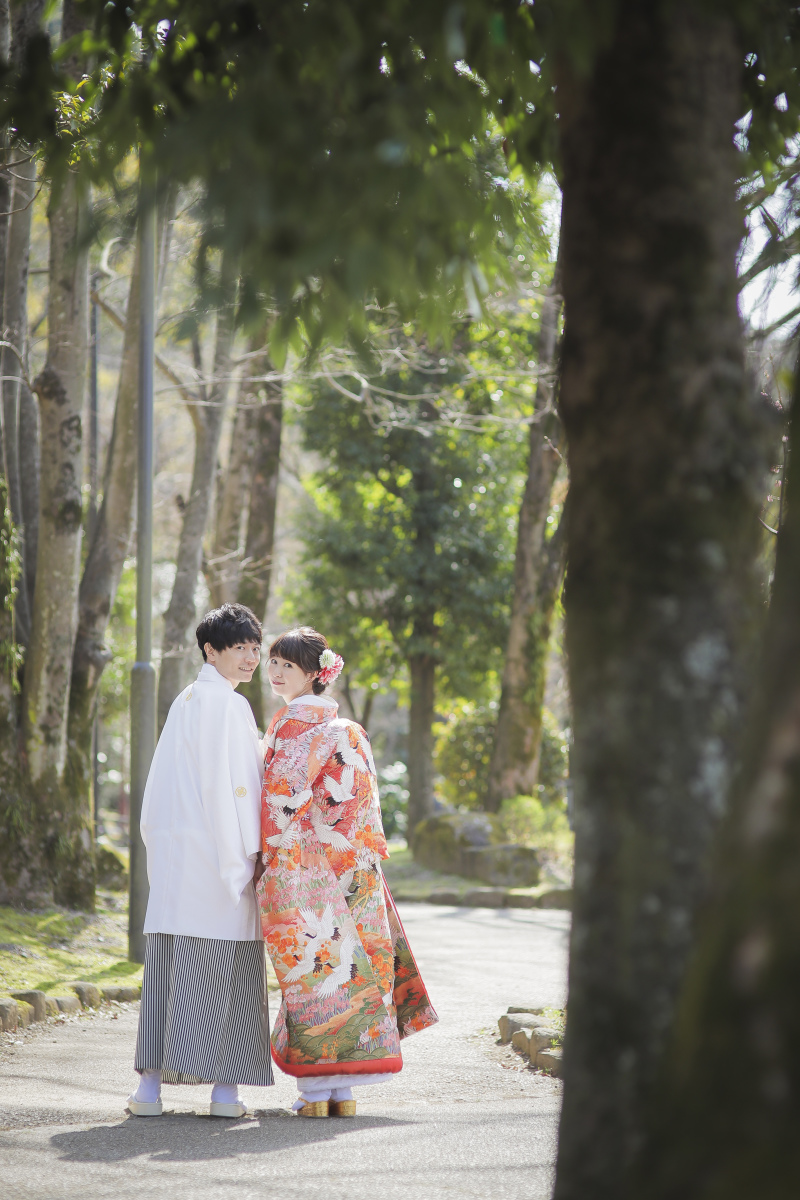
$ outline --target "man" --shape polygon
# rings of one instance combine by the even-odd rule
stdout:
[[[162,1113],[161,1084],[212,1083],[211,1116],[242,1117],[248,1109],[238,1093],[238,1085],[267,1086],[272,1084],[264,955],[254,883],[260,873],[260,800],[263,754],[249,703],[234,692],[239,683],[250,680],[259,662],[262,632],[259,620],[241,604],[226,604],[205,616],[195,632],[204,663],[196,680],[174,700],[154,756],[143,800],[141,830],[147,853],[150,894],[144,929],[147,941],[135,1065],[141,1083],[127,1105],[135,1116],[156,1116]]]

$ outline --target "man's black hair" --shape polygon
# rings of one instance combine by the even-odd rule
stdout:
[[[207,661],[204,647],[208,642],[218,652],[242,642],[262,643],[262,624],[248,607],[238,603],[225,603],[220,607],[205,614],[196,630],[197,642],[205,661]]]

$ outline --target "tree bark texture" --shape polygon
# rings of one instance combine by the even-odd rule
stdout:
[[[53,900],[42,858],[36,809],[31,805],[21,764],[19,741],[17,681],[18,662],[14,624],[14,588],[18,578],[19,564],[5,481],[0,476],[0,780],[0,903],[35,907]]]
[[[253,446],[252,441],[253,409],[244,402],[244,380],[240,390],[234,418],[227,464],[224,470],[220,467],[217,474],[216,501],[216,515],[211,553],[204,566],[212,605],[218,607],[225,603],[232,603],[237,599],[242,551],[242,526],[246,517]]]
[[[255,450],[253,459],[248,520],[238,593],[238,600],[249,607],[261,621],[265,620],[270,594],[280,462],[283,410],[282,383],[258,384],[259,407],[255,410],[254,425]],[[265,716],[260,665],[250,682],[240,686],[240,690],[250,702],[259,728],[265,730]],[[262,370],[267,356],[259,363]]]
[[[408,777],[409,792],[408,807],[408,821],[409,841],[413,848],[414,831],[419,823],[432,815],[434,798],[433,785],[433,723],[435,712],[435,690],[436,658],[431,654],[412,654],[408,659],[410,682]]]
[[[7,373],[3,362],[3,375],[9,373],[18,378],[17,395],[18,456],[20,480],[21,525],[19,530],[24,572],[18,583],[18,612],[23,619],[27,609],[27,620],[18,620],[17,639],[26,643],[30,631],[35,581],[39,503],[39,418],[36,400],[21,373],[18,361],[12,360]],[[35,163],[20,161],[15,168],[15,194],[9,232],[9,259],[15,258],[16,266],[10,264],[4,290],[12,306],[16,304],[19,317],[12,320],[12,308],[4,301],[4,323],[13,327],[14,320],[20,320],[19,346],[27,365],[27,295],[29,254],[36,173]],[[15,68],[21,67],[31,38],[40,30],[47,0],[20,0],[11,6],[12,31],[11,42],[11,61]]]
[[[232,301],[220,310],[217,319],[213,373],[214,383],[208,394],[208,404],[190,408],[195,428],[195,452],[190,496],[185,509],[176,562],[176,574],[170,601],[165,617],[158,691],[158,730],[162,729],[172,702],[183,684],[185,667],[191,654],[193,642],[187,638],[188,629],[195,616],[195,592],[202,559],[203,539],[210,512],[219,443],[228,388],[234,330],[234,305]]]
[[[737,110],[740,58],[730,20],[687,4],[622,0],[606,47],[583,76],[563,65],[559,85],[563,195],[562,256],[566,325],[562,351],[561,412],[567,434],[570,486],[565,612],[575,739],[571,759],[576,815],[575,907],[571,943],[569,1015],[565,1044],[565,1089],[555,1200],[610,1200],[641,1142],[643,1118],[686,968],[698,907],[708,890],[710,840],[724,809],[758,629],[756,501],[763,456],[762,429],[743,361],[734,261],[743,228],[735,204],[736,161],[731,138]]]
[[[84,226],[85,207],[75,179],[70,176],[50,208],[50,287],[48,313],[48,347],[45,367],[34,383],[41,415],[41,481],[36,580],[31,646],[26,660],[23,721],[25,745],[31,777],[36,783],[50,770],[60,779],[65,763],[67,712],[72,655],[77,624],[77,600],[81,544],[82,416],[85,397],[88,344],[88,250],[80,244]]]
[[[36,166],[31,152],[15,155],[13,168],[14,184],[7,238],[3,304],[4,338],[12,345],[3,349],[0,367],[2,371],[3,415],[12,516],[18,530],[24,571],[18,583],[16,609],[18,640],[26,646],[30,637],[32,595],[27,588],[35,553],[36,507],[31,514],[31,499],[38,501],[38,462],[31,460],[31,448],[24,440],[29,435],[30,393],[23,376],[23,365],[27,356],[27,318],[28,272],[33,203],[36,187]],[[32,517],[33,528],[28,532],[28,520]]]
[[[644,1178],[651,1200],[742,1200],[746,1197],[789,1198],[796,1194],[800,1163],[800,1014],[797,1001],[800,975],[800,677],[800,374],[797,370],[793,403],[787,515],[779,533],[775,578],[757,700],[749,724],[744,770],[734,793],[731,815],[718,845],[712,895],[682,999],[676,1031],[651,1112],[650,1135],[629,1194],[642,1195],[638,1182]]]
[[[534,417],[530,426],[527,478],[519,514],[512,605],[495,739],[485,808],[496,813],[503,800],[517,795],[532,795],[537,783],[546,667],[556,595],[550,583],[555,548],[558,552],[555,563],[563,565],[563,536],[558,539],[557,547],[550,547],[546,537],[553,485],[562,460],[563,428],[554,406],[554,378],[558,327],[561,310],[560,275],[558,266],[542,307],[539,353],[539,372]]]
[[[137,240],[130,283],[115,413],[102,490],[103,499],[96,518],[80,585],[78,604],[78,625],[72,664],[68,726],[68,783],[71,793],[80,797],[84,810],[90,814],[93,777],[92,752],[92,732],[98,688],[102,674],[111,656],[104,640],[133,530],[136,487],[140,265]]]

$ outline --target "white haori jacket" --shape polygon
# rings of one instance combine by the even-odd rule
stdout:
[[[250,705],[211,664],[204,664],[195,682],[183,690],[172,705],[154,755],[143,799],[141,831],[146,850],[150,890],[144,932],[233,940],[261,940],[261,931],[253,879],[254,862],[261,848],[260,795],[264,756]]]

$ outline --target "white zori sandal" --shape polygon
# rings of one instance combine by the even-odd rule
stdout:
[[[240,1118],[248,1113],[247,1105],[238,1095],[237,1085],[223,1084],[216,1083],[213,1088],[210,1105],[210,1116],[232,1119]]]
[[[132,1115],[144,1117],[162,1116],[163,1106],[160,1094],[161,1086],[161,1072],[156,1070],[143,1070],[137,1091],[129,1096],[127,1106]]]

